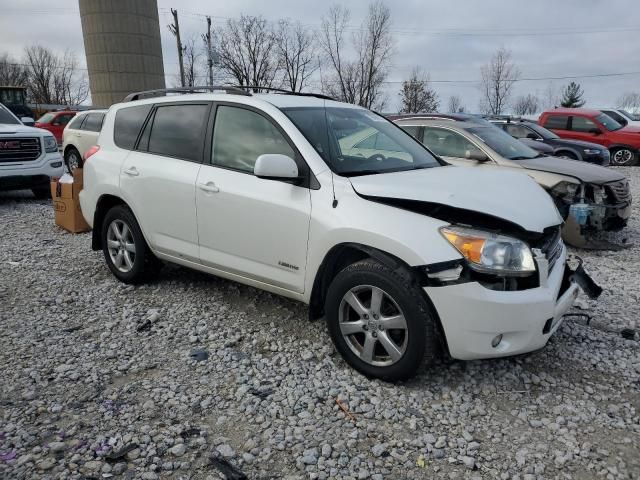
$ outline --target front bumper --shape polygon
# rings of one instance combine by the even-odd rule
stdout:
[[[592,154],[582,153],[582,157],[583,161],[594,164],[602,166],[610,166],[610,152],[605,149],[598,154]]]
[[[64,174],[64,165],[62,157],[59,152],[43,154],[39,159],[30,162],[6,164],[0,164],[0,190],[11,190],[43,186],[48,185],[50,178],[59,177]]]
[[[563,316],[571,307],[580,290],[578,284],[569,278],[572,273],[566,262],[566,250],[564,250],[548,277],[542,281],[540,287],[519,291],[496,291],[488,289],[476,282],[424,288],[438,312],[451,356],[456,359],[467,360],[508,356],[534,351],[543,347],[562,322]],[[496,347],[492,347],[492,342],[498,335],[502,335],[502,339]]]

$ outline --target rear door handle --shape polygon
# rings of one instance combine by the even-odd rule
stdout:
[[[130,167],[129,169],[125,170],[124,169],[124,173],[130,176],[138,176],[139,174],[139,173],[135,167]]]
[[[209,193],[215,193],[219,192],[219,188],[215,185],[215,183],[210,181],[205,184],[200,183],[198,186],[202,191]]]

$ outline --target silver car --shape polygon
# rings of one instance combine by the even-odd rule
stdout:
[[[575,246],[587,246],[587,234],[599,231],[616,231],[625,227],[631,214],[631,197],[628,179],[618,171],[599,166],[562,158],[545,156],[533,150],[504,132],[486,124],[445,120],[411,118],[395,118],[395,123],[423,143],[433,152],[453,165],[484,169],[492,168],[520,170],[528,174],[551,195],[566,222],[563,232],[564,240]]]

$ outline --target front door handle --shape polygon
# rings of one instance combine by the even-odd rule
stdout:
[[[215,183],[210,181],[205,184],[200,183],[198,186],[202,191],[209,193],[215,193],[219,192],[219,188],[215,185]]]
[[[139,174],[139,173],[135,167],[130,167],[129,169],[125,170],[124,169],[124,173],[130,176],[138,176]]]

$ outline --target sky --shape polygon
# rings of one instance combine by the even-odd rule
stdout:
[[[478,111],[480,69],[499,47],[511,49],[514,63],[518,66],[523,80],[514,85],[514,96],[532,93],[544,98],[548,89],[558,91],[572,79],[583,86],[588,107],[614,106],[621,94],[631,91],[640,92],[640,11],[637,0],[430,0],[385,0],[391,11],[394,52],[385,88],[388,111],[398,110],[400,85],[416,65],[428,73],[444,112],[450,95],[460,95],[467,111]],[[243,14],[260,15],[273,22],[283,18],[301,22],[310,29],[316,28],[332,3],[312,0],[236,0],[229,2],[206,0],[158,0],[164,64],[168,85],[175,85],[178,69],[175,41],[167,27],[171,20],[170,8],[178,8],[183,39],[206,31],[205,15],[212,15],[214,29],[222,27],[227,20]],[[0,53],[7,52],[20,59],[25,46],[40,43],[60,52],[69,49],[75,52],[84,66],[84,52],[77,0],[0,0]],[[344,0],[340,3],[351,11],[350,25],[358,29],[366,15],[370,0]]]

